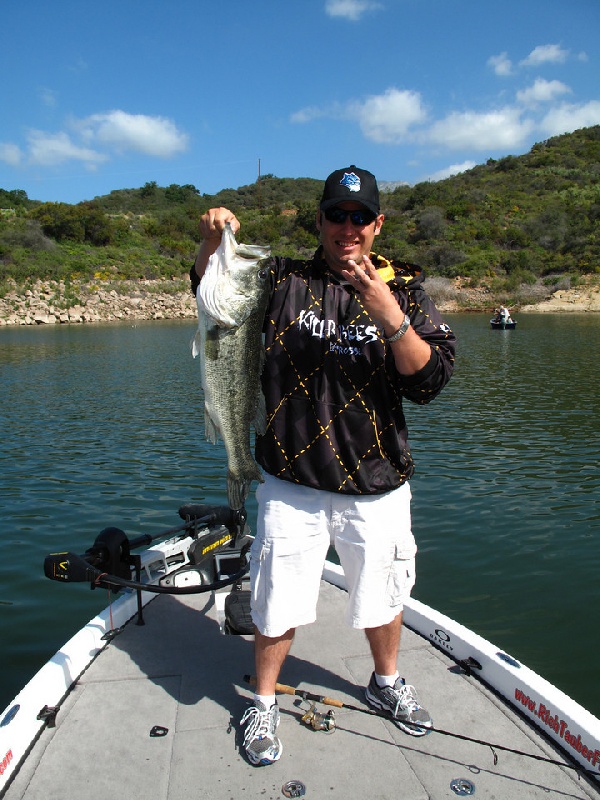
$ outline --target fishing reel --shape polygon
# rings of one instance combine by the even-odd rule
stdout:
[[[301,722],[313,730],[318,731],[324,731],[328,733],[332,733],[336,730],[335,716],[334,711],[330,710],[326,713],[318,712],[315,704],[311,702],[303,700],[298,700],[294,703],[302,710],[304,702],[308,706],[301,718]]]

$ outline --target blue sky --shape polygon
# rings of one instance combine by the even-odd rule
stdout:
[[[527,152],[534,142],[600,122],[600,0],[323,0],[231,0],[226,4],[201,0],[56,0],[3,0],[0,9],[0,188],[25,190],[32,199],[73,203],[154,180],[161,186],[192,183],[204,194],[254,182],[259,171],[283,177],[325,178],[330,171],[353,163],[373,171],[381,181],[417,182],[446,176],[492,158]]]

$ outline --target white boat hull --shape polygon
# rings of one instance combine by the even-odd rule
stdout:
[[[471,672],[553,741],[573,760],[579,764],[590,774],[600,776],[600,722],[591,714],[541,677],[462,625],[418,601],[412,599],[405,605],[404,624],[457,662],[476,663]],[[0,796],[48,722],[39,713],[46,707],[59,706],[81,676],[106,645],[105,635],[110,629],[122,626],[136,614],[137,598],[134,592],[126,591],[108,608],[94,618],[56,653],[29,682],[0,716]],[[191,539],[171,539],[145,552],[143,562],[147,580],[154,581],[168,573],[167,555],[187,554]],[[339,566],[328,562],[324,571],[324,580],[345,589],[344,575]],[[156,595],[143,591],[142,599],[145,604]]]
[[[459,663],[466,662],[470,659],[477,662],[481,668],[472,668],[471,673],[479,677],[489,687],[503,697],[508,704],[524,715],[538,728],[555,742],[587,770],[597,770],[600,776],[600,721],[583,707],[542,677],[466,627],[411,597],[404,606],[403,623],[420,634]],[[341,588],[345,588],[344,576],[340,567],[329,563],[323,577]]]

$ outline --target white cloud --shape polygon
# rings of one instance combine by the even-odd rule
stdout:
[[[593,101],[583,104],[569,104],[565,103],[549,111],[540,122],[539,128],[547,135],[557,135],[600,124],[600,101]]]
[[[108,113],[92,115],[81,121],[74,123],[86,141],[106,145],[119,151],[130,150],[141,152],[149,155],[167,158],[187,149],[188,141],[187,135],[180,132],[172,121],[166,118],[132,114],[119,110],[114,110]]]
[[[315,107],[306,107],[290,115],[290,120],[292,123],[303,124],[308,123],[316,119],[328,116],[328,113],[322,109]]]
[[[458,164],[449,165],[449,166],[430,175],[426,180],[435,181],[441,180],[471,169],[477,166],[477,162],[469,160]]]
[[[83,58],[79,57],[73,63],[72,62],[68,68],[70,72],[77,74],[85,72],[88,70],[88,64]]]
[[[533,121],[521,119],[521,111],[510,106],[499,110],[486,112],[454,112],[433,124],[426,135],[428,140],[437,144],[445,145],[448,149],[464,149],[469,148],[480,151],[484,150],[512,148],[523,145],[534,128]]]
[[[504,52],[500,54],[489,58],[487,64],[492,67],[496,75],[501,76],[508,76],[512,74],[513,70],[511,61],[508,57],[508,53]]]
[[[56,91],[46,88],[42,88],[40,91],[40,96],[42,104],[47,107],[52,108],[56,107],[57,103],[57,98],[58,96]]]
[[[358,120],[360,127],[367,139],[380,143],[398,143],[408,135],[410,127],[425,122],[427,115],[426,111],[422,103],[420,94],[414,91],[389,88],[382,94],[369,97],[364,102],[352,104],[349,108],[350,115]]]
[[[523,105],[529,107],[534,107],[541,103],[545,103],[553,101],[558,96],[571,92],[571,89],[565,84],[557,80],[548,81],[541,78],[537,78],[532,86],[526,89],[517,92],[517,101]]]
[[[23,154],[21,150],[17,145],[10,143],[0,143],[0,160],[11,166],[17,166],[21,163]]]
[[[365,139],[384,145],[417,143],[423,146],[434,146],[437,152],[466,151],[464,155],[492,151],[514,152],[531,145],[533,135],[543,138],[573,131],[579,128],[600,124],[600,100],[583,103],[567,103],[565,97],[573,92],[568,85],[558,80],[548,80],[538,77],[528,86],[516,92],[514,102],[499,107],[449,112],[445,117],[431,120],[431,111],[420,92],[414,90],[391,87],[378,94],[343,103],[334,103],[327,106],[309,106],[295,112],[290,118],[291,123],[305,124],[323,118],[358,124]],[[466,161],[461,164],[453,164],[430,178],[437,180],[474,167],[473,161]],[[533,50],[539,60],[562,57],[553,45]],[[499,65],[503,55],[494,57]]]
[[[291,119],[295,122],[309,122],[319,117],[355,120],[366,138],[379,144],[398,144],[410,140],[441,145],[448,150],[473,149],[480,151],[493,149],[512,148],[523,145],[536,126],[532,120],[522,118],[522,108],[508,106],[499,110],[480,112],[475,111],[453,112],[427,127],[428,113],[419,92],[389,88],[382,94],[328,109],[309,108],[296,112]]]
[[[546,63],[564,63],[570,51],[562,49],[559,44],[549,44],[535,47],[525,59],[520,62],[523,66],[539,66]]]
[[[366,138],[379,143],[390,144],[397,143],[405,139],[409,134],[409,128],[425,122],[427,115],[418,92],[390,88],[381,94],[368,97],[362,101],[352,101],[345,104],[336,103],[326,108],[308,107],[301,109],[290,116],[290,121],[294,123],[309,123],[316,119],[326,117],[332,119],[357,121]]]
[[[325,7],[325,13],[332,17],[341,17],[351,21],[358,21],[366,12],[377,10],[381,8],[381,4],[372,0],[327,0]]]
[[[166,118],[131,114],[117,110],[108,113],[92,115],[82,120],[73,120],[69,122],[70,131],[49,132],[35,129],[28,131],[26,145],[22,148],[13,143],[0,143],[0,160],[12,166],[28,164],[49,167],[57,166],[69,161],[83,162],[88,169],[96,169],[98,165],[109,160],[114,153],[133,151],[152,156],[169,157],[187,149],[188,137],[177,129],[174,123]]]
[[[27,137],[28,141],[29,159],[31,163],[46,166],[55,166],[70,160],[84,161],[90,167],[107,160],[107,156],[92,149],[74,144],[69,135],[63,132],[52,134],[37,130],[31,130]]]

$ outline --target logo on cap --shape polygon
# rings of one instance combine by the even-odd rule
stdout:
[[[359,192],[361,188],[361,182],[359,177],[354,173],[348,173],[346,172],[340,182],[340,184],[345,186],[352,192]]]

